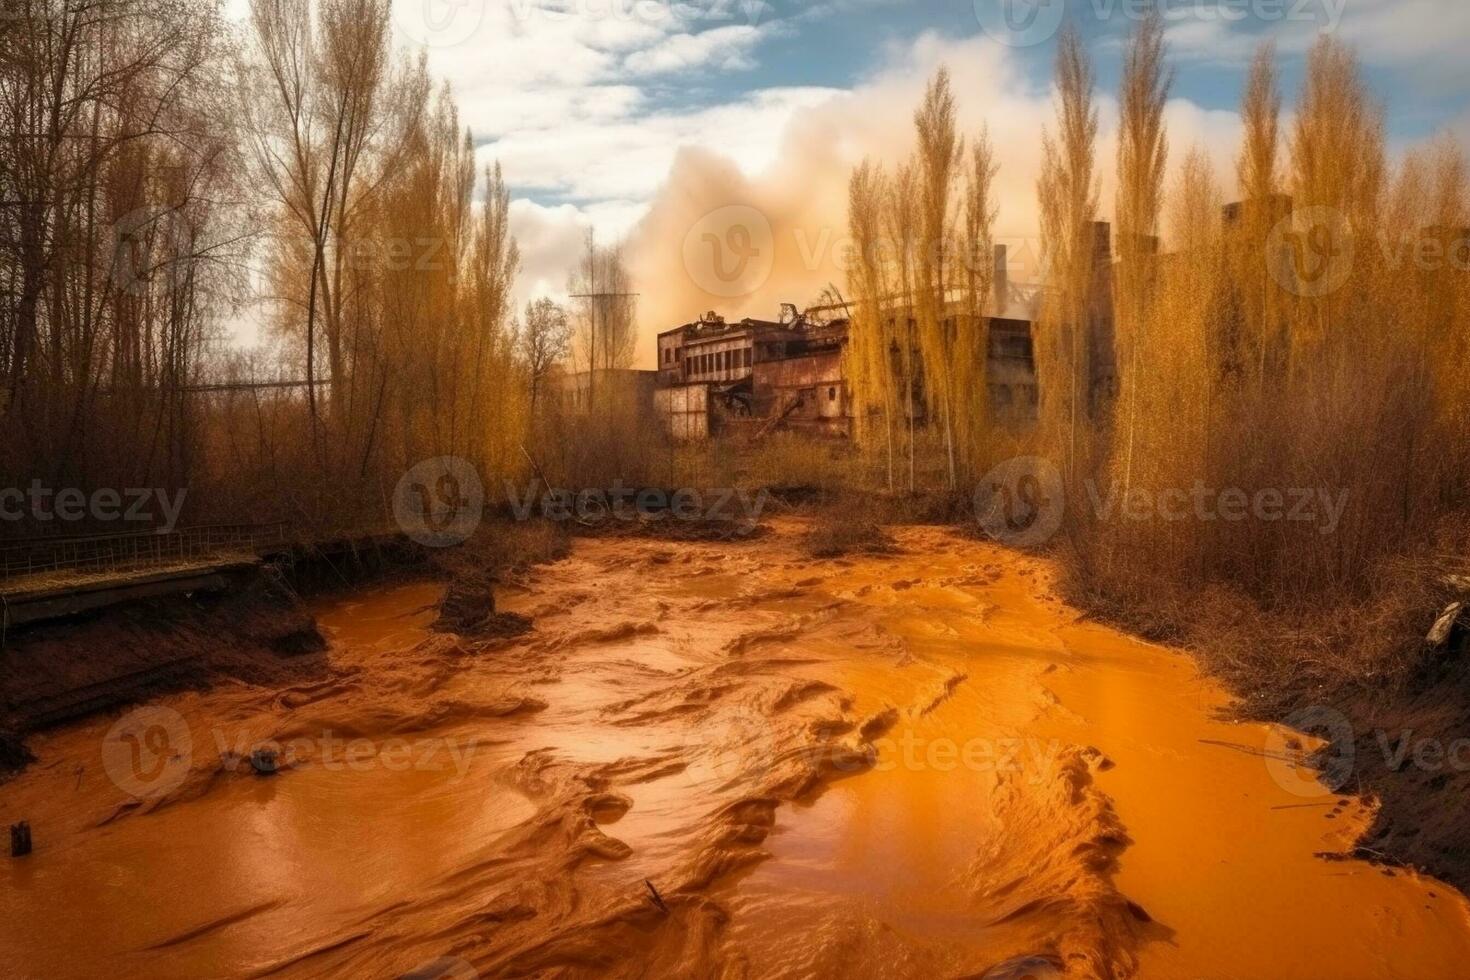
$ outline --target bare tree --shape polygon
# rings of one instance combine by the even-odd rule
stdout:
[[[990,419],[986,379],[989,345],[989,323],[987,312],[994,286],[994,225],[997,215],[994,184],[999,168],[987,131],[981,131],[973,144],[966,172],[963,209],[962,252],[964,259],[964,308],[970,331],[968,344],[961,344],[959,364],[962,374],[957,380],[958,391],[970,393],[961,413],[962,420],[968,420],[963,431],[968,432],[966,461],[974,466],[982,428]],[[1000,297],[997,315],[1005,316],[1005,297]]]
[[[573,329],[567,310],[549,298],[542,298],[527,304],[522,325],[517,337],[520,355],[525,365],[529,384],[531,412],[535,413],[541,388],[553,367],[570,353]]]
[[[350,389],[352,366],[346,317],[349,263],[354,254],[359,217],[372,208],[375,194],[394,171],[394,160],[412,148],[411,134],[428,102],[428,81],[422,65],[394,74],[388,52],[390,0],[323,0],[318,6],[291,0],[251,0],[251,40],[239,72],[240,109],[253,153],[255,174],[284,212],[288,242],[304,241],[309,249],[308,258],[288,248],[280,251],[285,263],[306,261],[302,295],[294,295],[294,272],[278,279],[287,300],[287,322],[303,330],[308,398],[314,420],[320,416],[316,389],[318,320],[322,329],[333,404],[339,407]]]
[[[1279,169],[1281,97],[1278,86],[1274,42],[1264,42],[1258,49],[1251,66],[1241,109],[1245,133],[1244,142],[1237,164],[1237,179],[1244,206],[1236,236],[1244,247],[1231,250],[1232,273],[1239,304],[1237,338],[1238,360],[1255,373],[1257,397],[1265,390],[1273,347],[1280,347],[1281,304],[1278,284],[1273,281],[1268,265],[1274,260],[1266,252],[1267,239],[1274,224],[1286,216],[1270,205],[1281,186]]]
[[[895,345],[889,279],[889,262],[884,250],[888,181],[882,167],[866,159],[853,173],[849,185],[849,228],[855,254],[850,289],[856,300],[851,321],[846,367],[856,405],[857,438],[866,441],[869,437],[869,415],[881,411],[884,420],[888,491],[895,490],[894,421],[897,395],[893,353]]]
[[[598,373],[627,368],[632,364],[636,340],[636,299],[632,290],[632,281],[618,246],[597,246],[593,232],[589,231],[582,259],[569,281],[569,292],[581,301],[576,331],[574,357],[589,373],[594,397]]]
[[[178,0],[12,0],[0,21],[0,145],[0,277],[7,299],[0,307],[0,418],[6,419],[5,456],[26,471],[79,482],[150,479],[185,480],[197,442],[184,393],[217,320],[221,254],[232,244],[221,232],[228,207],[230,131],[216,122],[217,65],[224,36],[214,10]]]
[[[897,347],[897,366],[903,380],[904,404],[908,434],[908,489],[912,492],[916,487],[916,432],[918,401],[918,374],[920,367],[915,303],[917,271],[915,253],[921,247],[920,234],[919,176],[913,162],[899,166],[889,186],[886,212],[887,234],[895,250],[897,260],[892,283],[897,297],[886,310],[894,323],[890,330]]]

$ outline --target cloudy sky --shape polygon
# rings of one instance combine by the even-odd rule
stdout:
[[[1177,76],[1169,117],[1175,163],[1191,143],[1207,148],[1230,191],[1243,69],[1259,39],[1270,37],[1279,45],[1288,106],[1298,83],[1304,52],[1319,32],[1330,31],[1358,48],[1370,84],[1384,105],[1395,150],[1447,129],[1470,138],[1470,4],[1463,0],[906,0],[692,0],[396,0],[395,25],[400,45],[427,49],[435,76],[449,80],[485,161],[501,160],[515,200],[514,226],[525,257],[520,297],[561,293],[586,228],[595,227],[600,241],[626,241],[640,290],[645,331],[672,326],[711,306],[729,314],[769,315],[781,298],[807,303],[812,295],[792,295],[837,277],[826,253],[842,230],[846,172],[865,155],[894,159],[907,151],[909,117],[925,80],[941,62],[953,70],[965,128],[989,127],[1003,164],[1001,232],[1022,237],[1034,233],[1034,183],[1040,128],[1049,116],[1049,81],[1056,25],[1065,14],[1079,27],[1097,64],[1103,121],[1102,155],[1107,159],[1121,44],[1142,5],[1163,3]],[[785,243],[802,268],[735,296],[709,296],[678,283],[677,252],[690,224],[727,205],[759,208]],[[1111,199],[1107,166],[1102,175],[1104,211]]]

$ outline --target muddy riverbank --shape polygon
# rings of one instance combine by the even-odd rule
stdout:
[[[1354,852],[1363,858],[1427,870],[1463,890],[1470,889],[1470,822],[1463,818],[1464,802],[1470,798],[1470,614],[1451,626],[1437,645],[1424,639],[1447,605],[1470,595],[1465,584],[1421,568],[1414,575],[1388,576],[1375,600],[1350,607],[1312,609],[1309,613],[1267,614],[1240,597],[1204,596],[1182,608],[1175,600],[1143,591],[1123,601],[1098,594],[1079,577],[1063,577],[1062,592],[1079,606],[1122,629],[1185,646],[1236,698],[1230,709],[1237,718],[1279,724],[1311,734],[1321,743],[1313,762],[1327,787],[1374,799],[1374,817]]]
[[[20,734],[124,703],[140,701],[161,693],[233,682],[272,687],[330,674],[327,646],[308,610],[281,576],[262,570],[240,575],[231,590],[143,600],[59,622],[35,625],[10,633],[0,651],[0,729],[9,729],[20,745]],[[0,777],[13,768],[0,759]],[[25,762],[24,755],[10,755],[10,762]]]
[[[326,644],[305,601],[314,597],[342,596],[403,581],[445,581],[492,598],[490,585],[498,576],[522,573],[535,565],[566,556],[570,543],[565,531],[548,523],[489,522],[462,549],[428,549],[403,537],[382,537],[362,546],[339,543],[326,548],[304,547],[271,563],[240,566],[209,587],[131,600],[5,631],[0,648],[0,782],[31,761],[24,739],[36,730],[171,692],[235,683],[275,688],[322,679],[332,672]]]
[[[38,762],[0,790],[0,822],[31,821],[36,853],[0,866],[0,941],[23,977],[254,975],[479,975],[938,976],[1443,977],[1470,959],[1470,911],[1461,895],[1431,879],[1346,858],[1375,813],[1352,796],[1326,796],[1303,761],[1314,746],[1279,728],[1221,720],[1228,698],[1183,655],[1087,622],[1058,599],[1048,564],[928,527],[893,530],[894,553],[815,561],[801,550],[805,526],[783,519],[764,537],[737,544],[584,539],[566,559],[510,577],[496,605],[535,624],[529,635],[478,641],[431,631],[443,587],[429,582],[372,588],[312,605],[329,645],[327,675],[277,686],[225,685],[42,733],[31,742]],[[279,772],[259,776],[251,761],[263,749]]]

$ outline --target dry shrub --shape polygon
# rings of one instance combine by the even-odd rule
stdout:
[[[732,543],[755,540],[766,533],[767,527],[757,520],[737,517],[704,517],[693,519],[681,518],[668,514],[643,516],[631,521],[609,519],[589,525],[576,525],[575,530],[579,537],[616,537],[645,540],[691,543],[709,542]]]
[[[858,496],[846,495],[832,501],[817,511],[802,539],[802,549],[812,558],[831,559],[854,555],[879,556],[894,554],[899,549],[884,529],[882,508],[875,497],[868,495]]]
[[[847,485],[856,474],[851,448],[847,443],[814,441],[793,433],[778,433],[751,445],[729,484],[753,487],[783,487],[806,486],[835,487]]]
[[[568,528],[551,520],[486,522],[471,539],[459,547],[432,552],[430,558],[439,570],[453,579],[501,576],[508,573],[522,573],[536,566],[560,561],[570,553],[571,542]]]
[[[675,453],[635,377],[631,373],[601,371],[589,391],[585,373],[563,383],[575,383],[575,395],[552,391],[541,411],[526,448],[541,473],[554,487],[579,492],[585,489],[610,489],[619,483],[629,487],[659,486],[671,479]]]
[[[498,567],[513,571],[523,571],[529,568],[562,560],[570,554],[570,538],[566,527],[548,521],[531,521],[492,525],[490,529],[490,547]]]
[[[793,432],[781,431],[750,441],[716,440],[678,447],[673,472],[674,484],[679,486],[736,488],[745,490],[805,488],[828,491],[862,484],[863,466],[851,443],[844,440],[816,438]]]

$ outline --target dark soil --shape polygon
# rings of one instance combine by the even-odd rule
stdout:
[[[285,685],[328,674],[327,644],[297,597],[278,575],[250,576],[233,593],[174,596],[130,603],[75,619],[12,632],[0,657],[0,731],[0,765],[29,761],[17,738],[25,732],[120,704],[140,701],[163,692],[231,680],[261,686]]]
[[[853,555],[880,557],[899,553],[899,548],[885,529],[890,526],[919,525],[943,525],[951,523],[949,498],[928,494],[891,496],[876,494],[849,493],[828,498],[819,508],[812,509],[810,527],[803,537],[802,549],[809,557],[826,560]]]
[[[17,732],[0,730],[0,779],[11,773],[19,771],[34,761],[34,757],[29,753]]]
[[[327,644],[297,592],[328,593],[397,577],[431,575],[465,584],[458,589],[460,629],[479,638],[518,635],[531,627],[525,619],[489,609],[476,616],[470,596],[490,597],[490,584],[500,576],[564,557],[570,548],[566,532],[541,522],[487,522],[478,535],[460,548],[435,551],[402,541],[346,554],[304,553],[285,566],[239,575],[226,592],[168,596],[114,606],[74,618],[10,631],[0,652],[0,779],[32,762],[22,740],[27,732],[120,705],[140,702],[165,693],[230,681],[265,687],[288,686],[330,675]]]
[[[563,526],[547,521],[516,522],[507,520],[488,525],[462,547],[434,552],[429,561],[439,576],[448,580],[449,586],[440,604],[439,615],[432,628],[440,633],[450,633],[474,640],[508,639],[523,635],[533,629],[533,623],[523,616],[496,611],[494,587],[508,578],[514,578],[531,568],[561,560],[570,553],[571,538]]]
[[[1346,746],[1340,743],[1325,748],[1321,762],[1330,774],[1340,766],[1350,769],[1343,790],[1361,787],[1382,802],[1377,818],[1359,846],[1359,855],[1423,869],[1470,894],[1470,823],[1465,810],[1470,798],[1470,651],[1462,640],[1457,652],[1433,660],[1411,688],[1392,697],[1364,690],[1339,697],[1332,706],[1346,716],[1355,735],[1350,764],[1344,765]]]

